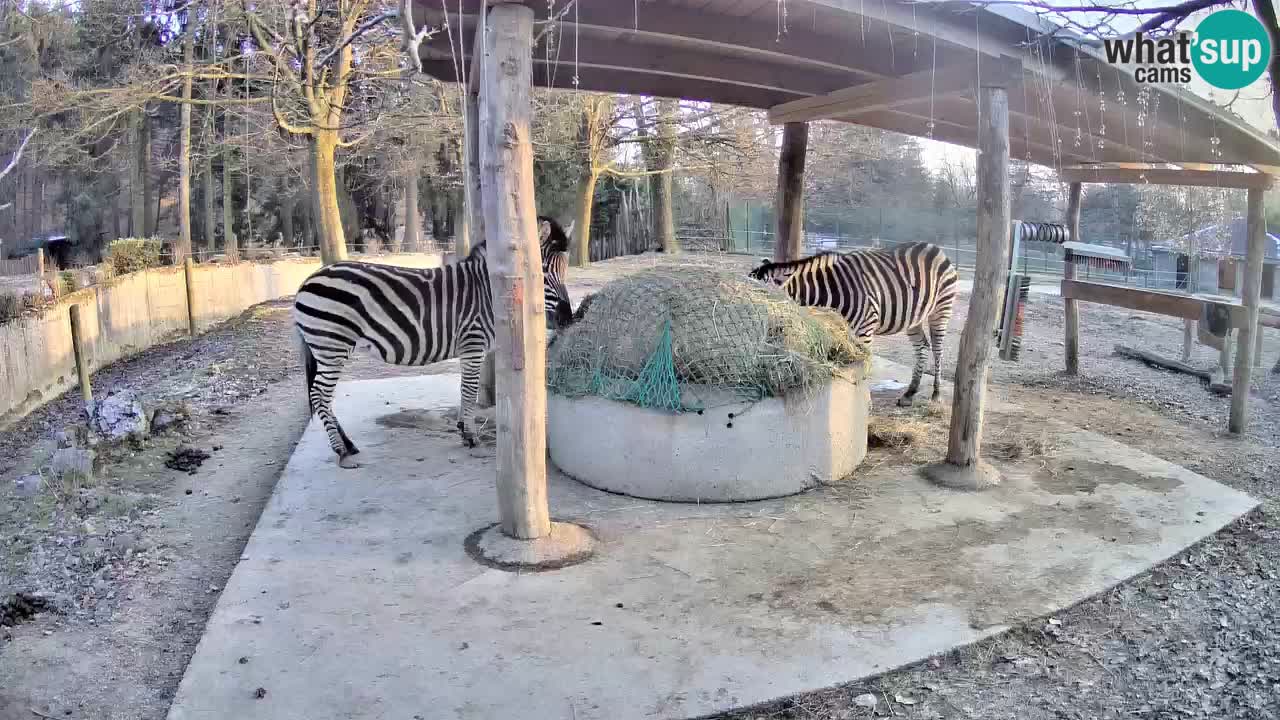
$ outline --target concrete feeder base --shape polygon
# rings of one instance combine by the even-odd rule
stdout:
[[[562,471],[590,487],[645,499],[686,502],[729,502],[758,500],[791,495],[848,477],[865,457],[870,396],[864,368],[860,367],[806,397],[797,395],[745,403],[724,392],[719,403],[712,392],[700,392],[700,398],[711,398],[704,413],[669,413],[593,396],[573,398],[548,394],[547,433],[550,458]]]

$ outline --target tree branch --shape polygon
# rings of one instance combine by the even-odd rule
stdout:
[[[6,166],[0,172],[0,179],[4,178],[15,169],[21,160],[22,155],[28,143],[36,133],[36,129],[32,129],[23,140]]]

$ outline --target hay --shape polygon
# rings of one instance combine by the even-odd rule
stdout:
[[[579,321],[557,335],[548,360],[548,386],[552,391],[570,397],[593,395],[676,412],[699,411],[711,405],[780,396],[797,391],[807,394],[854,364],[868,359],[867,349],[850,338],[846,322],[836,312],[802,307],[776,289],[734,272],[707,265],[686,264],[651,268],[613,282],[583,301],[578,311]]]
[[[868,448],[888,448],[899,449],[911,445],[918,445],[925,437],[929,428],[928,424],[916,419],[892,416],[888,417],[875,416],[870,419],[868,426]]]

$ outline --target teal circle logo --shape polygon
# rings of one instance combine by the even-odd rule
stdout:
[[[1247,86],[1258,79],[1266,69],[1272,52],[1270,38],[1263,24],[1250,13],[1234,9],[1223,9],[1210,14],[1197,27],[1192,60],[1197,71],[1206,82],[1219,89],[1236,90]]]

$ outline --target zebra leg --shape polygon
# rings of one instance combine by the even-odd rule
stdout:
[[[468,350],[460,355],[461,375],[461,383],[459,416],[457,427],[464,443],[470,448],[474,448],[477,443],[473,433],[475,409],[477,405],[481,369],[483,365],[486,352],[482,350],[478,352]]]
[[[913,368],[912,377],[909,385],[897,402],[897,406],[906,407],[913,405],[914,397],[918,391],[924,368],[925,352],[928,345],[928,341],[921,326],[917,325],[907,329],[907,334],[913,343],[915,351],[915,363]]]
[[[941,396],[941,367],[943,347],[943,342],[946,334],[949,317],[940,319],[936,318],[931,319],[930,326],[930,345],[932,353],[934,379],[930,402],[937,402]]]
[[[344,468],[354,468],[360,465],[354,458],[360,451],[343,430],[333,410],[333,394],[343,365],[337,365],[318,365],[309,392],[309,399],[313,413],[319,416],[325,429],[331,447],[338,456],[338,464]]]

